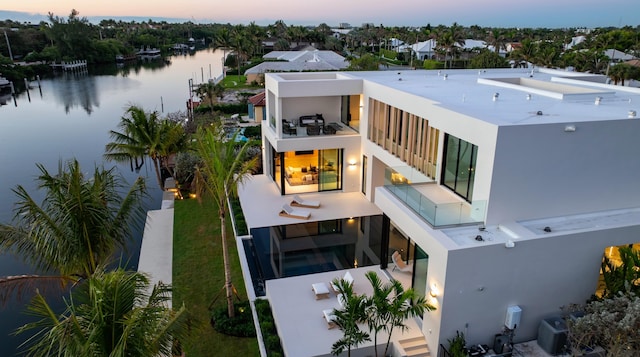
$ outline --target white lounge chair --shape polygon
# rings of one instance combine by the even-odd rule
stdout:
[[[305,200],[298,196],[299,195],[294,195],[292,200],[291,202],[291,206],[303,207],[310,208],[319,208],[320,206],[320,202],[318,201],[309,200]]]
[[[327,323],[328,329],[331,329],[337,326],[335,322],[336,317],[334,313],[334,309],[327,309],[323,310],[323,316],[325,320]]]
[[[342,279],[349,283],[353,285],[354,283],[354,279],[348,270],[343,277]],[[339,293],[338,288],[332,281],[331,286],[332,288],[337,295]]]
[[[392,255],[392,260],[394,264],[394,268],[392,270],[393,272],[396,268],[402,272],[412,272],[413,266],[413,264],[407,264],[403,261],[401,255],[397,252],[399,251],[395,251]]]
[[[330,297],[329,294],[330,293],[326,283],[322,282],[320,283],[316,283],[312,284],[312,289],[314,293],[316,301],[317,300],[318,300],[326,298],[328,299]]]
[[[302,219],[309,219],[310,215],[311,215],[310,211],[306,210],[298,209],[294,208],[287,204],[284,204],[281,211],[279,213],[280,216]]]

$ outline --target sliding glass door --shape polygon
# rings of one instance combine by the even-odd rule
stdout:
[[[318,191],[338,190],[342,189],[342,180],[341,176],[343,163],[342,162],[342,149],[328,149],[326,150],[320,150],[318,158],[318,166],[320,170]]]
[[[444,156],[442,174],[442,184],[452,190],[467,201],[471,202],[473,190],[477,152],[478,148],[474,145],[458,138],[452,135],[446,134],[444,146]]]

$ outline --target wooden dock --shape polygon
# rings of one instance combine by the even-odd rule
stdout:
[[[86,71],[88,67],[87,66],[87,61],[85,60],[78,60],[76,61],[67,62],[63,61],[59,64],[57,63],[51,64],[51,66],[54,70],[61,69],[65,71]]]

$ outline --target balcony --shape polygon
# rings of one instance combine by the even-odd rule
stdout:
[[[445,188],[433,182],[427,182],[411,183],[407,180],[387,180],[384,187],[426,221],[434,228],[467,224],[483,223],[486,209],[486,201],[477,200],[470,203],[464,200]]]

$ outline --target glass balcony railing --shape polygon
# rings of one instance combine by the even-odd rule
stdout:
[[[415,188],[410,184],[402,183],[396,184],[388,184],[384,186],[400,200],[403,202],[434,227],[438,227],[483,222],[486,209],[486,201],[473,201],[473,203],[461,202],[441,203],[437,204]]]

